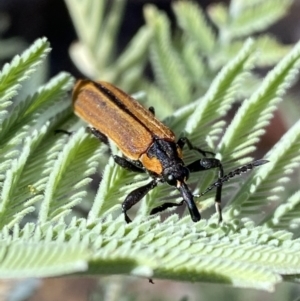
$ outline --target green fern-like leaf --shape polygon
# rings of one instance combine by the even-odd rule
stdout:
[[[200,9],[195,3],[191,2],[184,2],[182,1],[174,3],[173,7],[178,21],[178,25],[182,28],[190,40],[191,39],[195,43],[197,48],[203,53],[207,54],[214,49],[215,45],[215,36],[211,27],[208,25],[203,13]]]
[[[134,217],[132,224],[126,224],[120,206],[128,193],[150,181],[148,174],[136,175],[117,166],[111,157],[102,172],[100,185],[94,198],[89,190],[92,175],[107,157],[107,147],[85,132],[80,122],[70,114],[70,102],[68,93],[74,83],[71,76],[61,73],[31,93],[14,97],[24,79],[34,71],[49,49],[45,39],[41,39],[11,64],[6,66],[0,78],[1,103],[0,158],[0,236],[1,240],[0,277],[9,278],[22,276],[33,277],[59,276],[70,274],[86,275],[123,274],[143,277],[207,282],[272,291],[275,285],[285,279],[299,279],[300,269],[299,241],[285,230],[298,222],[294,213],[298,210],[299,197],[297,192],[288,199],[287,203],[256,222],[241,217],[264,209],[267,202],[274,200],[290,176],[290,172],[299,166],[299,123],[295,124],[266,157],[270,162],[258,168],[244,181],[232,179],[233,188],[225,182],[223,196],[230,199],[224,211],[224,224],[216,224],[214,216],[210,218],[208,212],[203,212],[203,220],[193,224],[189,215],[180,217],[169,212],[166,219],[149,216],[150,209],[171,198],[175,202],[179,200],[177,190],[163,183],[141,200],[141,206],[128,213]],[[133,86],[134,79],[141,75],[144,66],[136,66],[147,59],[146,44],[152,39],[152,62],[156,78],[161,78],[164,84],[150,83],[144,78],[139,78],[139,84],[152,89],[149,100],[157,94],[160,100],[165,96],[166,112],[171,112],[173,106],[182,106],[164,120],[178,136],[186,134],[196,146],[215,151],[224,165],[225,172],[250,160],[251,153],[287,87],[294,81],[299,65],[299,44],[275,67],[261,83],[251,72],[252,65],[256,66],[256,48],[260,40],[248,40],[218,73],[209,63],[218,52],[224,50],[225,36],[213,36],[199,8],[188,2],[174,5],[182,30],[194,37],[200,24],[204,26],[201,36],[206,35],[207,45],[199,46],[200,41],[191,42],[192,38],[186,38],[187,48],[182,47],[183,38],[177,31],[174,39],[169,29],[170,23],[165,15],[151,7],[146,10],[147,24],[128,47],[119,60],[102,65],[106,75]],[[79,2],[75,5],[85,5],[85,17],[77,21],[82,35],[90,35],[81,31],[88,21],[99,22],[97,28],[112,30],[112,37],[116,36],[116,26],[120,19],[112,20],[118,10],[118,1],[114,2],[108,18],[102,12],[90,11],[92,2]],[[258,89],[243,101],[232,122],[224,120],[226,114],[241,94],[242,86],[251,77]],[[187,181],[191,188],[199,193],[216,180],[215,170],[201,175],[195,174]],[[196,202],[201,212],[211,206],[214,200],[210,194]],[[93,41],[83,36],[84,46],[93,49],[102,38]],[[184,162],[191,162],[196,152],[184,150]],[[193,91],[198,74],[205,80],[201,88]],[[141,39],[145,42],[141,50],[134,49]],[[103,9],[107,2],[100,2],[94,6]],[[93,60],[101,62],[95,48]],[[117,147],[111,143],[112,154],[118,153]],[[224,6],[223,14],[224,22],[229,14]],[[106,51],[115,47],[113,43],[104,47]],[[187,20],[194,16],[200,16],[201,20]],[[206,51],[207,60],[201,56],[201,51]],[[200,92],[209,86],[202,98]],[[185,14],[179,15],[180,4]],[[172,78],[181,70],[180,78]],[[71,133],[61,131],[55,135],[57,128]],[[189,99],[194,101],[183,106]],[[279,17],[274,14],[272,21]],[[129,71],[128,79],[124,74]]]
[[[300,134],[299,122],[297,122],[281,139],[275,146],[265,157],[270,161],[263,169],[258,170],[255,176],[251,176],[246,183],[244,183],[243,187],[235,196],[230,207],[229,214],[235,216],[242,215],[257,214],[259,208],[271,201],[277,201],[280,195],[280,191],[284,190],[284,187],[289,179],[289,175],[298,167],[300,162],[299,151],[299,132]],[[276,218],[271,216],[265,220]]]
[[[157,10],[152,6],[148,6],[146,10],[146,19],[153,32],[153,41],[151,45],[151,52],[153,68],[155,73],[157,83],[162,89],[167,97],[166,101],[170,101],[174,103],[181,104],[188,103],[190,100],[189,85],[186,78],[186,73],[182,63],[172,44],[171,38],[170,25],[169,21],[165,15]]]
[[[30,74],[35,71],[36,68],[41,62],[45,56],[49,51],[49,45],[45,38],[44,38],[37,41],[27,50],[20,56],[15,57],[10,64],[5,64],[0,75],[0,108],[3,109],[8,107],[13,104],[9,100],[18,93],[16,92],[20,87],[20,83],[26,79],[27,79]],[[3,112],[0,113],[3,114]]]
[[[122,28],[121,24],[126,1],[121,0],[107,1],[97,1],[92,0],[84,1],[73,1],[65,0],[77,31],[80,40],[70,48],[71,57],[76,65],[85,76],[96,79],[100,78],[107,81],[116,83],[123,88],[129,91],[135,90],[140,82],[142,73],[146,62],[146,55],[151,36],[150,29],[146,28],[141,28],[123,52],[117,57],[117,45],[116,40]],[[126,77],[123,76],[126,72]]]
[[[61,223],[54,227],[49,224],[37,227],[28,224],[24,229],[14,228],[11,244],[6,247],[5,255],[2,259],[3,267],[0,271],[1,277],[9,278],[14,277],[19,273],[29,276],[33,273],[40,276],[47,276],[61,273],[63,266],[65,272],[76,272],[91,274],[125,273],[137,276],[150,277],[164,277],[194,281],[204,281],[271,290],[281,279],[280,274],[299,273],[300,265],[300,258],[291,251],[298,249],[297,242],[293,243],[288,236],[281,232],[275,232],[258,227],[253,227],[253,223],[231,223],[222,227],[216,227],[203,221],[196,225],[188,222],[188,218],[180,220],[174,216],[161,223],[158,218],[125,225],[123,219],[113,220],[108,216],[105,222],[98,220],[88,226],[84,220],[75,220],[67,227]],[[11,235],[3,230],[1,239],[6,239]],[[35,260],[29,260],[29,251]],[[226,246],[227,252],[221,252]],[[26,245],[21,244],[26,240]]]
[[[268,120],[272,117],[272,113],[276,107],[273,106],[280,101],[286,89],[294,79],[298,71],[299,66],[300,44],[297,44],[293,50],[271,71],[265,79],[260,88],[253,94],[251,98],[245,101],[229,126],[219,145],[220,152],[223,154],[228,154],[228,158],[243,158],[241,164],[251,160],[245,156],[254,150],[254,145],[259,139],[264,132],[263,128],[268,124]],[[270,185],[277,175],[278,178],[285,168],[280,160],[280,168],[273,175],[267,172],[279,158],[279,154],[274,151],[279,150],[284,157],[286,147],[291,146],[289,151],[294,152],[294,135],[297,136],[293,131],[298,131],[297,124],[290,132],[280,145],[272,150],[267,157],[272,162],[267,166],[258,171],[256,177],[251,177],[248,183],[244,185],[242,189],[237,192],[232,202],[231,213],[235,216],[241,214],[250,214],[256,212],[258,207],[262,205],[262,192],[270,191]],[[269,184],[261,183],[264,178]],[[274,196],[272,191],[269,197]],[[276,178],[281,182],[283,179]],[[251,197],[248,195],[251,190]],[[274,157],[271,155],[273,151]],[[295,158],[297,161],[297,154]]]
[[[270,35],[264,35],[262,34],[254,40],[255,48],[258,54],[255,64],[258,67],[265,67],[272,66],[275,64],[285,55],[291,50],[291,46],[287,45],[281,45],[276,39],[276,38]],[[242,46],[244,40],[235,40],[230,43],[223,46],[221,51],[216,54],[211,61],[211,65],[213,69],[218,69],[231,59],[235,57],[237,52]]]
[[[230,16],[230,32],[234,37],[245,36],[252,33],[257,31],[261,31],[265,29],[279,19],[285,14],[292,3],[290,0],[286,1],[273,0],[259,1],[252,1],[232,0],[229,8]]]
[[[54,165],[45,188],[45,197],[40,209],[39,220],[40,224],[49,220],[55,221],[70,213],[72,207],[73,207],[83,200],[86,194],[85,190],[87,185],[92,180],[88,176],[96,172],[97,162],[97,158],[99,161],[100,154],[97,141],[87,135],[83,136],[83,129],[81,129],[72,136],[61,152]],[[72,191],[70,193],[70,187],[73,187]]]
[[[298,191],[295,193],[290,197],[288,199],[284,204],[282,204],[277,208],[272,216],[267,219],[269,220],[263,221],[270,227],[276,229],[292,229],[290,230],[298,229],[300,225],[299,215],[300,205],[300,192]]]
[[[244,101],[241,107],[228,128],[219,145],[219,151],[224,155],[236,159],[246,155],[254,150],[253,145],[258,141],[258,137],[262,135],[264,132],[263,128],[268,124],[277,103],[281,100],[283,95],[294,79],[298,72],[300,53],[300,44],[297,44],[289,54],[271,71],[265,79],[260,87],[248,100]]]
[[[233,61],[225,67],[218,75],[215,80],[211,85],[209,90],[195,109],[195,110],[190,117],[185,128],[185,131],[190,138],[199,146],[200,141],[205,141],[207,136],[211,136],[212,132],[218,133],[224,126],[223,124],[219,124],[219,128],[213,125],[218,119],[226,114],[235,100],[234,94],[238,88],[237,87],[240,83],[243,77],[247,72],[251,66],[250,60],[253,48],[252,47],[253,45],[250,39],[244,46],[244,47]],[[198,128],[207,129],[207,132],[204,130],[198,132]],[[217,136],[210,139],[216,140]]]

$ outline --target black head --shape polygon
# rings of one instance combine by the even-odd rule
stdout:
[[[182,183],[188,180],[189,176],[189,171],[186,167],[181,164],[175,164],[165,169],[164,168],[163,175],[164,181],[168,183],[169,185],[179,187],[180,185],[180,183]]]
[[[165,168],[164,172],[163,173],[163,177],[164,179],[169,185],[174,186],[179,190],[189,210],[189,212],[193,221],[196,222],[200,220],[201,218],[200,214],[198,210],[194,201],[193,196],[190,190],[186,184],[185,182],[188,180],[189,176],[189,171],[186,167],[181,164],[173,164],[175,165],[168,167],[170,168]]]

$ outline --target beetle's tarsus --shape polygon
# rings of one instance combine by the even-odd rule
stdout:
[[[55,132],[54,133],[55,135],[60,133],[67,134],[69,136],[70,136],[74,133],[63,129],[57,129],[53,131]]]

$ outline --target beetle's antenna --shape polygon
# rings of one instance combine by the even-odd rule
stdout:
[[[198,195],[194,195],[194,197],[200,197],[212,190],[212,189],[221,185],[225,182],[229,181],[229,180],[237,175],[241,175],[239,174],[249,171],[247,170],[252,170],[253,168],[264,164],[269,162],[268,160],[260,159],[261,160],[257,160],[250,163],[242,166],[230,172],[226,175],[221,178],[220,178],[206,189],[205,191]]]

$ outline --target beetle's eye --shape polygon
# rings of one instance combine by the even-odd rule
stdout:
[[[166,180],[168,184],[173,186],[176,185],[176,181],[177,182],[175,178],[172,174],[170,174],[167,176],[167,180]]]

